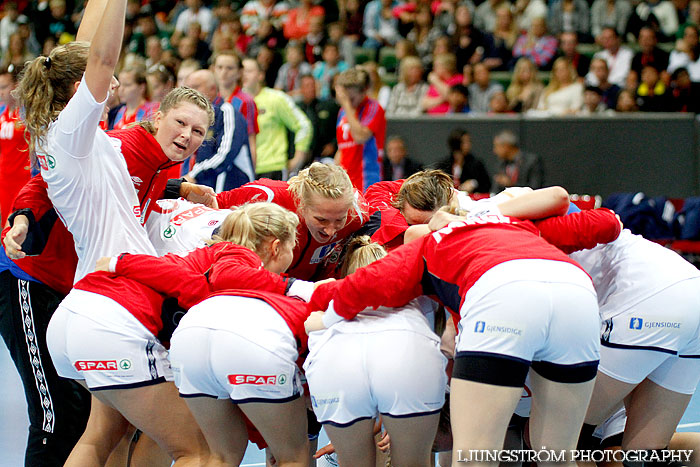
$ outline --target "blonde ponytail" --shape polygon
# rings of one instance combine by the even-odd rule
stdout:
[[[360,236],[355,238],[348,244],[346,252],[345,260],[341,269],[341,277],[344,277],[354,272],[358,269],[367,265],[388,255],[386,251],[379,243],[372,243],[369,236]]]

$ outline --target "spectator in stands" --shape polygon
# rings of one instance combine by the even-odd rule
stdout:
[[[675,111],[684,112],[700,113],[700,83],[693,83],[690,79],[688,71],[684,68],[679,68],[672,74],[671,87],[671,93],[673,100],[673,106]]]
[[[213,105],[215,117],[214,122],[207,132],[212,136],[206,139],[197,151],[194,165],[189,172],[186,177],[190,182],[206,185],[214,188],[217,193],[234,189],[255,179],[254,167],[249,148],[249,142],[245,118],[229,103],[218,97],[218,91],[214,74],[208,70],[199,70],[189,75],[185,82],[187,86],[201,92]]]
[[[203,69],[208,66],[211,55],[211,50],[209,44],[210,43],[202,38],[204,34],[199,23],[195,22],[191,22],[187,30],[186,37],[189,37],[195,45],[195,51],[194,58],[198,60],[202,65]]]
[[[638,108],[636,102],[635,93],[627,89],[623,89],[619,94],[617,104],[615,110],[620,113],[637,112]]]
[[[674,73],[676,69],[683,67],[688,70],[690,77],[693,82],[700,82],[700,57],[699,30],[697,26],[689,25],[685,27],[683,38],[676,41],[676,46],[670,53],[668,69],[668,73]]]
[[[506,188],[514,186],[525,186],[535,189],[543,187],[544,183],[544,165],[541,157],[532,153],[521,151],[517,136],[509,130],[503,130],[496,135],[493,140],[493,151],[498,158],[498,172],[494,177],[494,191],[498,192]]]
[[[77,31],[74,24],[71,20],[67,9],[65,0],[49,0],[49,8],[39,13],[37,18],[32,18],[35,23],[35,31],[38,41],[43,44],[48,37],[52,37],[58,44],[68,42],[74,40]]]
[[[514,112],[508,108],[508,103],[507,98],[505,92],[501,91],[493,94],[489,103],[489,115],[502,114],[513,114]]]
[[[423,74],[423,67],[419,58],[414,56],[409,56],[402,59],[399,66],[399,78],[398,82],[391,90],[389,102],[386,111],[386,116],[417,116],[422,113],[421,102],[423,98],[427,93],[429,86],[422,78]]]
[[[441,114],[446,113],[449,107],[447,100],[448,93],[451,86],[462,83],[463,76],[456,71],[456,60],[454,54],[442,54],[437,56],[434,61],[434,69],[429,73],[428,78],[429,88],[422,102],[422,107],[424,111],[430,114]]]
[[[309,64],[314,65],[322,59],[323,45],[327,42],[327,37],[324,25],[324,18],[316,16],[310,18],[309,35],[308,33],[305,39],[304,51],[306,60]]]
[[[6,2],[4,8],[4,15],[0,21],[0,53],[4,55],[7,51],[9,47],[10,36],[18,30],[20,21],[26,24],[29,21],[26,15],[20,15],[18,8],[17,3],[13,2]]]
[[[593,58],[602,58],[607,62],[609,71],[609,81],[622,87],[631,68],[631,64],[634,54],[628,47],[621,45],[621,40],[615,28],[609,27],[604,27],[598,39],[603,49],[595,54]],[[589,72],[586,76],[586,81],[590,84],[596,86],[600,86],[593,74]]]
[[[319,87],[319,94],[321,99],[326,99],[330,98],[331,92],[331,84],[334,76],[348,69],[347,64],[340,59],[339,46],[335,43],[329,42],[324,45],[322,54],[323,60],[314,64],[313,71],[313,77],[317,80]]]
[[[485,113],[489,111],[489,102],[494,93],[503,91],[503,86],[499,83],[491,81],[490,76],[490,72],[487,66],[483,63],[478,63],[473,66],[473,83],[469,85],[469,103],[472,112],[479,113]]]
[[[532,20],[530,29],[525,33],[521,34],[514,45],[513,52],[514,58],[527,57],[531,59],[539,69],[549,69],[557,50],[557,42],[556,38],[548,34],[546,20],[543,16]]]
[[[465,5],[469,11],[469,17],[472,18],[475,12],[475,6],[472,0],[439,0],[431,3],[431,7],[434,17],[434,24],[444,35],[451,36],[455,33],[456,19],[456,11],[459,5]]]
[[[642,0],[635,8],[628,22],[627,31],[631,33],[636,37],[641,27],[648,26],[654,27],[658,32],[660,40],[664,41],[673,39],[677,32],[679,24],[678,17],[674,4],[668,0]]]
[[[224,51],[214,56],[213,66],[213,70],[220,95],[225,101],[231,103],[237,111],[241,113],[246,120],[249,139],[249,145],[254,162],[257,154],[256,136],[259,132],[257,107],[252,96],[242,90],[241,83],[241,66],[240,59],[237,53],[233,51]]]
[[[567,115],[577,113],[582,106],[583,102],[583,86],[577,79],[576,72],[570,62],[565,57],[560,57],[555,61],[551,71],[549,83],[544,89],[538,106],[538,110],[542,110],[554,115]]]
[[[592,5],[591,10],[591,33],[594,38],[597,38],[605,27],[611,27],[615,29],[620,36],[624,35],[627,27],[628,20],[632,12],[632,8],[628,0],[595,0]]]
[[[286,43],[281,31],[275,28],[269,19],[264,19],[260,21],[255,34],[251,38],[251,40],[248,46],[247,56],[257,57],[262,48],[267,47],[275,51]]]
[[[413,28],[407,33],[407,38],[414,46],[420,58],[430,60],[430,55],[434,45],[435,40],[442,34],[441,31],[433,26],[433,17],[429,4],[423,4],[418,6],[415,15],[415,20],[413,24]]]
[[[251,58],[245,58],[243,62],[242,79],[243,88],[253,96],[257,107],[259,111],[258,122],[260,130],[256,140],[257,145],[256,172],[258,178],[267,178],[282,180],[287,178],[288,171],[298,170],[307,160],[307,156],[313,135],[313,129],[309,120],[301,109],[295,105],[293,100],[283,92],[264,86],[264,75],[257,61]],[[288,150],[287,131],[294,133],[294,144],[295,148],[294,157],[288,161]]]
[[[447,143],[450,152],[449,156],[437,163],[434,167],[443,171],[452,176],[455,188],[470,193],[489,193],[492,185],[490,177],[482,161],[473,155],[471,138],[468,132],[462,129],[455,129],[450,132]]]
[[[29,23],[28,19],[22,15],[17,19],[18,25],[17,32],[26,44],[31,53],[35,56],[39,55],[41,52],[41,46],[37,39],[33,29],[33,25]]]
[[[19,32],[14,32],[9,39],[9,47],[2,61],[2,67],[5,68],[11,65],[15,67],[19,67],[24,66],[25,62],[31,60],[36,57],[29,50],[26,43],[21,37]]]
[[[386,145],[386,156],[383,162],[383,176],[382,180],[389,181],[401,180],[409,177],[422,169],[421,165],[407,155],[407,151],[405,143],[401,137],[395,135],[387,138]]]
[[[516,23],[519,30],[529,30],[533,19],[540,17],[546,17],[549,13],[546,3],[542,0],[516,0],[512,10],[513,14],[516,19]]]
[[[181,12],[177,18],[174,31],[171,40],[174,46],[178,46],[180,39],[186,35],[191,23],[198,23],[201,27],[202,39],[207,38],[214,29],[214,18],[211,9],[203,5],[202,0],[185,0],[186,9]]]
[[[639,88],[637,88],[636,99],[639,110],[645,112],[664,112],[673,110],[672,97],[670,92],[661,78],[658,70],[653,65],[646,65],[642,70]]]
[[[118,92],[121,103],[125,104],[119,111],[116,116],[114,122],[113,129],[123,129],[143,120],[149,120],[154,117],[160,103],[151,101],[147,81],[145,68],[141,67],[131,67],[123,69],[118,76],[119,83]]]
[[[212,40],[212,51],[215,55],[224,50],[236,50],[241,54],[245,54],[252,38],[244,32],[239,16],[229,10],[229,15],[221,19],[214,33]]]
[[[489,59],[495,57],[495,49],[492,36],[481,31],[472,24],[472,18],[468,5],[460,4],[456,7],[455,14],[455,29],[452,39],[455,45],[449,44],[447,52],[451,54],[454,50],[457,60],[457,69],[462,70],[465,65],[480,62],[485,59]],[[439,38],[436,43],[436,47],[440,40]],[[436,56],[435,50],[432,56]]]
[[[594,58],[591,63],[591,73],[596,79],[597,85],[596,87],[601,90],[603,103],[609,108],[615,109],[617,100],[621,88],[615,84],[609,82],[608,78],[609,72],[607,62],[601,58]]]
[[[390,87],[384,84],[380,75],[377,63],[372,61],[363,63],[360,67],[368,74],[369,80],[369,85],[367,92],[368,97],[378,102],[383,110],[388,107],[391,91]]]
[[[516,62],[511,82],[506,92],[509,109],[516,112],[526,112],[531,109],[536,108],[539,102],[540,96],[544,87],[537,75],[537,70],[534,64],[529,58],[523,57]]]
[[[283,24],[283,29],[284,37],[289,40],[302,40],[309,33],[310,18],[314,16],[325,16],[324,8],[318,5],[314,5],[312,0],[301,0],[298,7],[289,10],[286,19]]]
[[[201,68],[203,63],[203,62],[197,58],[196,54],[197,52],[197,40],[193,39],[193,37],[185,36],[180,38],[177,45],[177,54],[180,60],[184,61],[189,60],[194,60],[199,62]]]
[[[510,8],[510,3],[506,0],[486,0],[477,7],[474,13],[474,26],[479,30],[490,33],[494,31],[497,16],[496,13],[497,9],[502,5],[506,5]]]
[[[145,63],[145,67],[150,68],[156,66],[160,63],[163,57],[164,48],[161,41],[158,37],[154,36],[150,36],[146,39],[145,46],[145,54],[146,58]]]
[[[413,42],[406,39],[400,39],[397,43],[395,47],[395,53],[398,64],[406,57],[412,56],[415,57],[420,57]]]
[[[298,105],[304,112],[311,122],[314,129],[311,147],[311,154],[314,161],[319,161],[325,158],[333,158],[337,151],[336,132],[336,123],[340,108],[334,98],[323,100],[318,99],[317,94],[317,83],[311,74],[301,76],[300,81],[300,101]]]
[[[642,68],[648,65],[652,66],[660,72],[665,72],[668,66],[669,60],[669,53],[657,47],[657,39],[655,29],[648,27],[644,27],[639,30],[638,43],[641,50],[634,55],[632,62],[631,69],[641,74]]]
[[[167,67],[162,64],[157,64],[147,70],[146,77],[152,102],[161,103],[163,99],[175,86],[175,78],[171,71]]]
[[[603,94],[599,87],[591,86],[585,86],[583,98],[583,106],[577,115],[587,116],[598,115],[608,113],[609,109],[602,100]]]
[[[337,163],[345,169],[354,187],[363,192],[372,184],[381,180],[381,175],[386,127],[386,122],[383,109],[377,102],[367,97],[366,93],[369,83],[369,79],[365,71],[355,67],[340,74],[335,84],[336,98],[341,107],[337,122],[336,133],[338,144]]]
[[[354,54],[357,41],[347,36],[344,24],[339,22],[328,23],[327,30],[328,41],[333,42],[339,45],[339,49],[342,62],[343,61],[350,67],[355,66],[355,58]]]
[[[400,37],[398,30],[398,20],[393,14],[392,9],[398,5],[397,0],[371,0],[365,7],[363,22],[363,33],[365,37],[364,47],[375,49],[379,49],[384,46],[394,46]]]
[[[689,25],[700,26],[700,0],[691,0],[688,4],[688,14],[685,22],[679,26],[679,28],[676,34],[676,39],[680,39],[683,37],[685,26]]]
[[[150,8],[143,7],[141,12],[136,16],[136,24],[129,45],[129,51],[145,57],[147,56],[147,41],[151,38],[157,41],[162,49],[170,46],[170,34],[164,30],[158,27],[156,21]],[[151,66],[155,62],[147,63],[147,66]]]
[[[581,39],[587,42],[590,35],[590,13],[588,3],[584,0],[555,0],[551,7],[549,27],[551,33],[558,35],[564,32],[576,32]]]
[[[249,0],[244,6],[241,13],[241,23],[246,34],[250,36],[255,36],[258,32],[258,30],[263,21],[269,21],[274,28],[279,31],[284,23],[289,10],[289,6],[285,1],[267,0]]]
[[[339,2],[339,5],[344,5],[344,8],[341,8],[340,18],[340,22],[345,25],[345,35],[352,40],[354,44],[361,44],[363,31],[362,27],[364,8],[364,3],[360,0],[347,0]]]
[[[447,114],[457,114],[468,113],[471,111],[469,103],[469,89],[462,84],[457,84],[450,87],[447,98],[448,106]]]
[[[282,66],[282,57],[277,53],[277,49],[263,44],[258,50],[255,57],[259,65],[265,76],[265,84],[269,87],[274,88],[280,67]]]
[[[290,41],[285,50],[285,62],[279,69],[275,83],[274,88],[285,92],[297,100],[299,100],[300,94],[301,77],[310,74],[312,70],[310,65],[304,61],[303,46],[295,41]]]
[[[492,33],[494,48],[494,57],[485,58],[484,62],[489,69],[496,70],[506,70],[511,68],[513,59],[512,52],[513,47],[518,35],[518,30],[510,7],[504,4],[498,7],[496,11],[496,21],[494,29]]]
[[[589,70],[591,59],[587,56],[578,52],[577,48],[579,43],[578,38],[578,34],[575,32],[564,32],[559,35],[559,49],[556,57],[566,57],[572,64],[576,70],[579,78],[585,77]]]

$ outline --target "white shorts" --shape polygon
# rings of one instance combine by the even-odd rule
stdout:
[[[123,389],[150,385],[173,380],[167,351],[152,333],[127,310],[112,299],[86,291],[73,289],[52,316],[47,331],[47,345],[58,374],[66,378],[85,381],[90,390]],[[81,305],[81,312],[72,311],[78,301]],[[91,315],[83,314],[82,310],[91,310]]]
[[[582,373],[595,375],[595,368],[582,370],[584,366],[596,367],[599,356],[599,331],[600,321],[596,296],[589,277],[579,268],[566,262],[541,260],[516,260],[500,264],[486,272],[469,291],[462,306],[456,347],[457,357],[498,358],[529,365],[545,378],[561,382],[578,382]],[[523,384],[527,370],[523,365],[524,372],[519,385]]]
[[[298,355],[294,336],[283,318],[266,302],[254,298],[231,296],[217,296],[208,299],[191,308],[183,318],[172,336],[170,354],[176,384],[182,397],[196,397],[207,396],[222,399],[230,398],[234,403],[259,402],[286,402],[299,398],[303,392],[300,379],[300,373],[295,361]]]
[[[447,379],[445,372],[446,359],[439,350],[439,342],[412,331],[393,330],[370,333],[337,333],[326,341],[317,353],[315,358],[305,364],[312,405],[319,422],[341,427],[349,426],[359,420],[374,418],[379,414],[398,417],[420,416],[439,413],[444,404],[444,396]]]
[[[599,368],[601,372],[617,380],[632,384],[638,384],[647,377],[657,384],[672,391],[687,394],[693,394],[700,378],[700,280],[690,279],[675,284],[636,305],[631,309],[604,321],[601,330],[601,360]]]

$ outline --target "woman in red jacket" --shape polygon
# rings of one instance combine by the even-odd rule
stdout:
[[[218,194],[217,199],[219,208],[228,208],[250,202],[266,201],[274,203],[298,214],[300,221],[297,235],[298,241],[294,249],[294,256],[288,272],[290,276],[305,280],[313,280],[322,279],[333,275],[340,256],[340,252],[351,234],[358,230],[368,219],[368,207],[360,193],[355,191],[345,170],[338,166],[314,163],[287,182],[262,179],[254,181],[234,190]]]
[[[530,369],[533,410],[530,427],[531,445],[555,450],[574,449],[590,397],[599,359],[599,318],[595,292],[590,279],[577,264],[551,244],[570,251],[614,240],[620,233],[620,224],[611,211],[597,210],[531,223],[493,213],[455,221],[421,239],[400,247],[384,258],[335,283],[323,285],[316,290],[311,305],[315,310],[329,310],[324,314],[314,314],[307,324],[309,331],[341,320],[350,319],[368,306],[400,306],[422,294],[436,295],[452,312],[459,312],[460,319],[451,389],[452,430],[455,450],[500,450],[509,420],[520,397],[525,379]],[[453,458],[454,467],[469,457],[469,451]],[[487,461],[474,457],[471,461]]]
[[[165,295],[177,297],[181,305],[190,310],[182,319],[171,339],[170,358],[177,386],[203,431],[214,456],[228,465],[238,465],[243,458],[248,439],[243,413],[249,418],[265,439],[280,465],[301,465],[308,461],[308,442],[306,434],[306,410],[302,395],[299,371],[295,362],[307,343],[303,324],[308,315],[306,303],[284,295],[311,297],[310,283],[278,276],[291,264],[298,222],[295,214],[273,203],[252,203],[238,208],[226,218],[211,247],[196,250],[184,257],[169,255],[160,258],[143,255],[123,255],[117,258],[101,258],[97,269],[112,271],[126,279],[136,280]]]

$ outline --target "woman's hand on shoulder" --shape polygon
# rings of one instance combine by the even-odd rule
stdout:
[[[318,331],[326,329],[326,328],[323,322],[323,317],[326,312],[316,311],[311,313],[304,323],[305,330],[307,335],[314,331]]]

